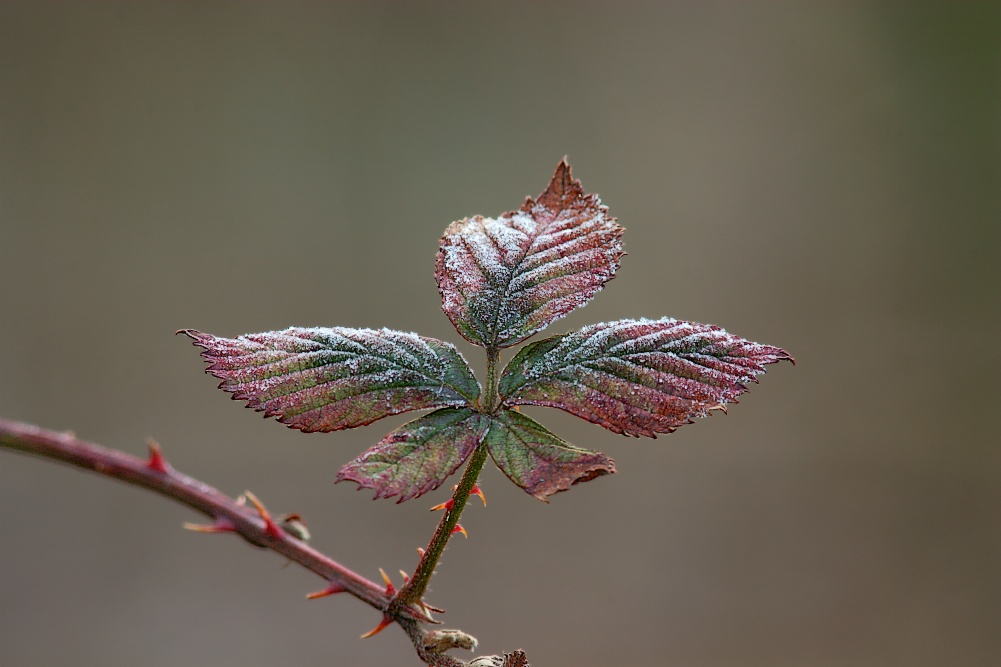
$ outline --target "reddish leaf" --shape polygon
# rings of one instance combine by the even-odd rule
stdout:
[[[656,320],[623,320],[589,326],[579,331],[542,340],[524,347],[509,363],[500,381],[500,392],[505,405],[532,404],[559,408],[621,434],[656,437],[656,433],[666,433],[735,399],[747,389],[746,385],[769,364],[792,357],[781,349],[744,340],[714,326],[667,319]]]
[[[490,347],[507,347],[522,341],[573,310],[586,304],[614,275],[622,255],[620,240],[623,230],[608,214],[597,196],[585,194],[579,182],[572,179],[570,167],[564,159],[557,168],[550,184],[537,200],[528,199],[519,211],[505,213],[498,220],[477,216],[455,222],[446,229],[437,257],[436,276],[444,311],[462,336],[474,344]]]
[[[564,441],[537,422],[519,412],[504,410],[492,419],[485,439],[491,456],[497,465],[508,478],[531,495],[545,502],[547,497],[570,488],[574,484],[615,472],[614,462],[601,453],[575,447]]]
[[[467,408],[444,408],[436,411],[405,424],[388,435],[382,441],[342,468],[337,475],[337,482],[349,480],[357,482],[360,487],[375,489],[375,498],[387,498],[399,495],[398,503],[416,497],[437,488],[464,462],[482,440],[489,423],[488,418]]]
[[[473,404],[479,396],[479,386],[461,355],[451,344],[414,334],[388,330],[333,328],[291,328],[283,331],[244,335],[232,340],[190,330],[183,331],[203,350],[202,355],[209,363],[207,372],[222,380],[220,388],[232,393],[234,399],[245,400],[248,406],[295,428],[308,432],[337,430],[365,425],[386,416],[411,410]]]

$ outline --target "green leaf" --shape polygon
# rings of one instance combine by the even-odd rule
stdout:
[[[591,480],[598,476],[615,472],[614,462],[602,453],[578,448],[566,442],[532,419],[516,411],[505,410],[491,419],[485,441],[495,463],[508,478],[528,493],[545,502],[548,496],[567,489],[580,482]]]
[[[765,372],[765,365],[792,358],[785,350],[741,339],[718,327],[665,318],[658,320],[623,320],[589,326],[572,333],[556,336],[527,345],[511,360],[500,379],[499,390],[505,406],[536,405],[559,408],[621,434],[656,437],[656,433],[668,433],[713,409],[720,409],[746,391],[748,382],[756,382],[754,375]]]
[[[614,275],[622,255],[621,238],[623,230],[607,212],[597,196],[585,194],[579,181],[573,179],[565,159],[557,168],[549,185],[536,201],[529,198],[520,210],[506,213],[497,219],[476,216],[455,222],[445,230],[437,257],[436,277],[444,311],[461,335],[474,344],[489,347],[507,347],[522,341],[573,310],[586,304]]]
[[[361,488],[375,489],[375,498],[387,498],[399,495],[399,503],[438,488],[469,456],[484,438],[490,418],[466,408],[444,408],[436,411],[405,424],[388,435],[379,443],[354,460],[342,467],[335,481],[351,480],[358,483]]]
[[[207,372],[222,380],[219,387],[254,409],[291,427],[308,432],[337,430],[365,425],[386,416],[411,410],[475,404],[480,387],[462,356],[452,344],[399,331],[339,328],[290,328],[282,331],[243,335],[233,340],[191,330],[182,331],[204,350],[202,355],[208,363]]]

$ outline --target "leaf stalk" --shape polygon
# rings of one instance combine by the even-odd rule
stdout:
[[[470,457],[462,477],[452,496],[452,506],[446,510],[420,560],[414,574],[393,599],[387,612],[395,615],[397,610],[419,603],[427,589],[438,562],[466,504],[486,460],[488,451],[485,443],[481,443]]]
[[[481,442],[470,457],[463,474],[428,545],[422,555],[414,574],[394,598],[388,612],[393,613],[397,608],[419,603],[425,592],[439,560],[457,524],[487,458],[488,450],[485,442]],[[499,395],[499,373],[500,351],[497,346],[485,347],[487,358],[487,384],[483,409],[484,413],[492,415],[499,411],[501,403]]]
[[[499,395],[499,383],[500,371],[499,366],[500,356],[500,352],[499,348],[491,346],[486,348],[487,360],[487,380],[485,409],[487,414],[494,415],[498,412],[501,402]]]

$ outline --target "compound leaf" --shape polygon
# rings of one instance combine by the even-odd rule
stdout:
[[[385,437],[382,441],[342,468],[337,475],[337,482],[348,480],[357,482],[361,488],[375,489],[375,498],[387,498],[399,495],[398,503],[421,495],[437,488],[464,462],[484,438],[490,418],[466,408],[444,408],[423,416],[400,427]]]
[[[747,384],[770,363],[793,359],[785,350],[744,340],[718,327],[665,318],[658,320],[623,320],[589,326],[572,333],[551,337],[526,346],[510,361],[499,383],[504,405],[530,404],[559,408],[620,434],[656,437],[656,433],[668,433],[713,409],[721,409],[747,390]]]
[[[620,241],[623,229],[611,218],[597,196],[585,194],[579,181],[572,179],[570,167],[564,159],[557,168],[547,189],[535,200],[528,198],[520,210],[506,213],[497,219],[476,216],[452,223],[445,231],[437,257],[436,277],[444,311],[461,335],[474,344],[489,347],[507,347],[522,341],[573,310],[586,304],[614,275],[623,254]]]
[[[548,496],[567,489],[574,484],[615,472],[614,462],[602,453],[578,448],[566,442],[532,419],[516,411],[504,410],[491,419],[485,441],[495,463],[508,478],[531,495],[545,502]]]
[[[290,328],[282,331],[243,335],[233,340],[191,330],[182,331],[204,350],[202,355],[208,363],[207,372],[223,381],[218,386],[254,409],[291,427],[308,432],[337,430],[365,425],[386,416],[412,410],[474,404],[481,390],[464,359],[452,344],[400,331],[341,328]]]

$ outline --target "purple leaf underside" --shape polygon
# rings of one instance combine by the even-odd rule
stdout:
[[[499,383],[504,405],[537,405],[559,408],[620,434],[655,437],[657,433],[668,433],[714,409],[720,409],[746,391],[748,382],[756,382],[754,375],[765,372],[765,365],[793,358],[782,349],[752,342],[732,335],[719,327],[664,318],[659,320],[623,320],[589,326],[578,331],[541,340],[524,347],[509,363]]]
[[[585,194],[579,181],[573,179],[565,159],[557,168],[547,189],[535,200],[528,198],[520,210],[506,213],[496,219],[477,216],[457,221],[447,228],[441,241],[436,264],[436,277],[444,311],[461,335],[474,344],[489,347],[508,347],[524,340],[575,309],[584,305],[614,276],[622,256],[621,237],[623,230],[607,212],[597,196]]]
[[[548,502],[547,497],[570,488],[574,484],[615,472],[614,462],[602,453],[575,447],[564,441],[537,422],[516,411],[504,410],[491,420],[485,440],[492,458],[496,464],[509,479],[537,499]]]
[[[480,387],[462,356],[452,344],[400,331],[339,328],[296,328],[241,336],[235,339],[222,338],[192,330],[182,331],[203,349],[202,355],[208,363],[206,371],[221,380],[220,388],[247,402],[247,406],[294,428],[307,432],[332,431],[365,425],[387,416],[412,410],[446,407],[459,407],[475,403]]]
[[[375,489],[375,498],[388,498],[399,495],[398,503],[420,496],[439,487],[470,455],[483,439],[489,424],[489,418],[466,408],[444,408],[436,411],[405,424],[388,435],[379,443],[343,467],[338,473],[336,481],[352,480],[361,487]]]

